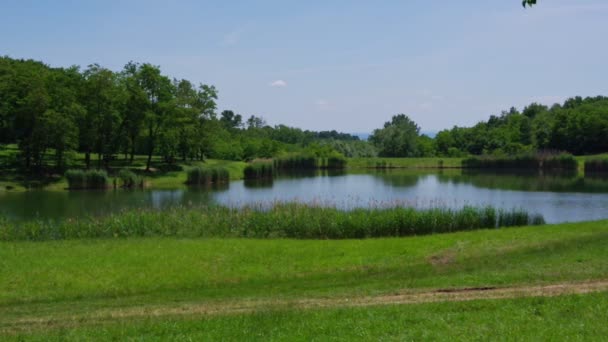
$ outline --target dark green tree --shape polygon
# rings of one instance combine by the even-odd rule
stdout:
[[[391,121],[385,123],[383,129],[376,129],[370,137],[370,141],[378,150],[380,156],[387,157],[412,157],[416,155],[417,151],[417,143],[420,129],[417,124],[404,114],[399,114],[392,117]]]

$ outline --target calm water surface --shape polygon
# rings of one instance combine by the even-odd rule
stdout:
[[[461,207],[465,205],[493,206],[507,209],[520,208],[543,215],[549,223],[582,221],[608,218],[608,180],[570,176],[523,175],[509,175],[465,172],[425,173],[395,171],[380,173],[330,175],[326,174],[280,178],[271,182],[257,183],[238,181],[219,189],[193,189],[126,191],[82,191],[64,192],[34,191],[22,193],[0,193],[0,213],[12,219],[23,220],[36,218],[43,219],[59,219],[92,215],[102,215],[130,208],[167,208],[173,206],[194,206],[208,204],[218,204],[234,206],[282,201],[312,202],[346,208],[377,206],[408,205],[421,208],[437,206]]]

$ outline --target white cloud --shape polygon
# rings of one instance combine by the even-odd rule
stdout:
[[[276,80],[268,84],[272,87],[287,87],[287,82],[286,82],[283,80]]]

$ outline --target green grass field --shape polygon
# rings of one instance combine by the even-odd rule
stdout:
[[[411,340],[420,341],[438,340],[449,341],[501,340],[508,341],[582,341],[603,340],[608,334],[608,293],[567,296],[548,298],[520,298],[514,299],[379,306],[362,308],[336,308],[320,310],[268,310],[252,314],[242,314],[214,317],[191,316],[134,320],[128,319],[116,322],[87,326],[64,327],[51,330],[37,330],[6,335],[5,340],[63,341],[102,340],[173,341],[346,341],[366,340],[397,341]]]
[[[23,333],[43,340],[49,334],[57,339],[122,338],[184,339],[188,338],[237,339],[250,337],[290,340],[319,336],[345,339],[358,337],[415,338],[446,338],[449,332],[436,329],[454,324],[455,334],[462,339],[488,337],[495,330],[533,337],[538,328],[551,337],[562,331],[564,336],[593,337],[605,332],[606,307],[605,294],[537,299],[487,300],[471,304],[459,303],[425,304],[355,308],[330,307],[306,311],[291,301],[349,299],[398,293],[413,294],[441,289],[489,287],[521,287],[548,284],[605,280],[607,275],[606,248],[608,241],[608,221],[494,230],[404,238],[355,240],[316,240],[194,239],[157,238],[75,240],[41,242],[0,242],[0,331],[13,337]],[[180,315],[180,307],[190,306],[214,308],[220,314],[212,315],[197,311]],[[226,307],[237,308],[250,302],[259,303],[251,312],[221,314]],[[470,305],[475,309],[470,316],[459,312]],[[525,320],[552,321],[539,327]],[[120,313],[138,313],[121,319]],[[568,322],[560,331],[558,322]]]

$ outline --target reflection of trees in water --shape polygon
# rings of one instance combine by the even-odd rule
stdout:
[[[460,175],[438,175],[438,181],[443,183],[466,184],[482,188],[524,191],[539,192],[543,191],[558,192],[577,192],[600,193],[608,192],[608,178],[603,178],[581,177],[575,172],[553,172],[523,171],[500,171],[470,170],[464,169]]]
[[[277,170],[275,179],[299,179],[304,178],[327,177],[333,177],[346,175],[348,173],[344,170],[338,169],[303,169],[301,170]]]
[[[374,177],[378,178],[385,184],[392,187],[412,187],[418,184],[419,180],[426,177],[430,175],[437,174],[437,172],[419,171],[414,170],[406,171],[402,170],[380,169],[373,173]]]
[[[247,180],[244,180],[244,184],[245,188],[251,189],[255,189],[272,188],[274,184],[274,180],[272,179],[251,179]]]

